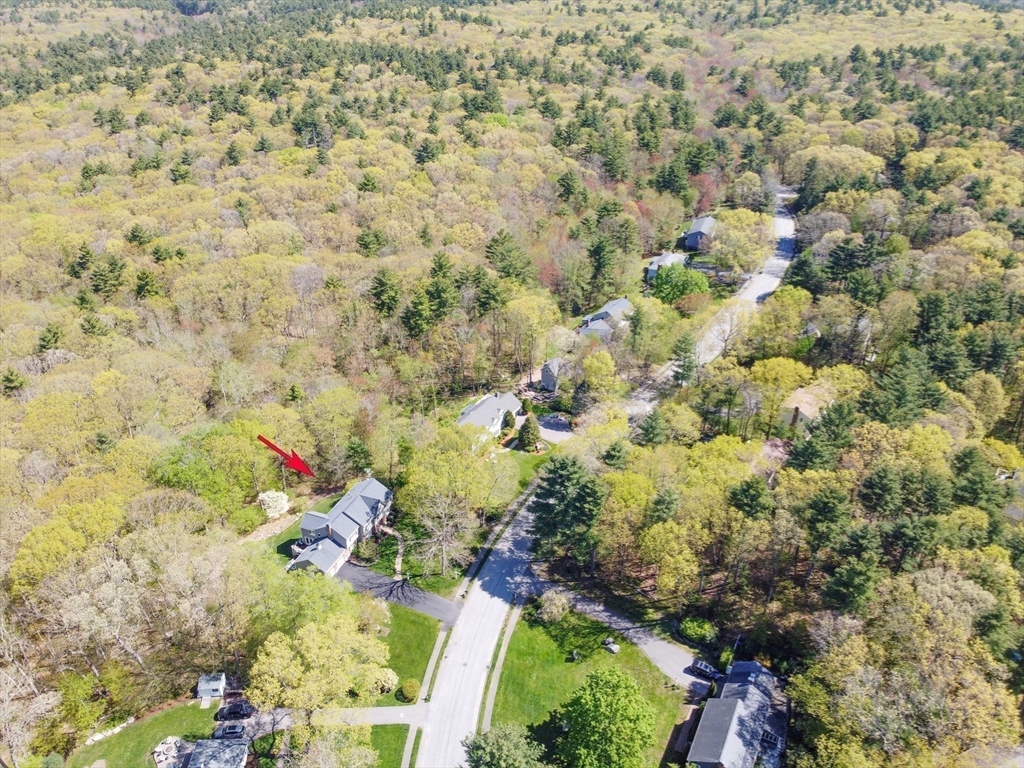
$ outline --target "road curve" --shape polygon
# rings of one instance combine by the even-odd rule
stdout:
[[[422,736],[416,762],[416,768],[455,768],[466,763],[466,754],[461,742],[476,731],[489,669],[506,616],[517,594],[535,591],[540,585],[530,573],[530,545],[529,526],[532,519],[527,504],[512,521],[473,581],[458,619],[453,627],[425,713]],[[777,240],[776,252],[713,319],[710,327],[698,343],[698,360],[702,365],[718,356],[726,345],[719,342],[723,325],[733,321],[725,311],[734,305],[751,312],[781,284],[781,280],[795,253],[794,218],[784,203],[788,192],[777,194],[774,227]],[[693,690],[703,684],[682,671],[692,657],[682,648],[656,637],[652,632],[639,628],[598,604],[580,598],[577,608],[603,621],[635,642],[671,679]],[[633,398],[651,408],[657,395],[653,386],[648,397]],[[659,372],[663,378],[672,369],[669,363]]]

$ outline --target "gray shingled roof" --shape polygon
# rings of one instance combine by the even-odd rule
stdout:
[[[330,521],[328,516],[314,511],[306,511],[303,515],[300,521],[300,529],[304,535],[311,534],[321,531],[326,528]]]
[[[236,739],[221,739],[217,740],[205,739],[197,742],[188,762],[188,768],[243,768],[246,762],[248,753],[248,741]]]
[[[706,216],[695,219],[692,223],[686,235],[701,233],[709,235],[713,235],[715,231],[717,223],[714,217]]]
[[[770,709],[775,680],[771,672],[756,662],[735,662],[720,696],[707,701],[687,758],[688,761],[700,765],[722,766],[726,768],[752,768],[761,749],[761,737]]]
[[[522,402],[511,393],[493,393],[483,397],[479,400],[463,409],[456,421],[457,425],[470,425],[482,427],[489,430],[499,427],[505,411],[509,411],[515,414],[522,408]]]
[[[621,297],[609,301],[598,310],[589,316],[584,317],[583,322],[584,325],[592,325],[595,321],[613,318],[617,321],[621,321],[626,313],[632,312],[633,306],[626,297]]]
[[[338,560],[346,550],[329,538],[322,538],[304,549],[293,563],[293,567],[304,567],[311,565],[326,573]]]
[[[689,257],[687,254],[672,252],[663,252],[662,254],[651,259],[647,266],[648,271],[652,270],[656,272],[660,267],[678,263],[685,264]]]
[[[359,526],[363,526],[374,519],[378,505],[387,503],[391,497],[391,492],[377,480],[373,478],[367,478],[355,484],[331,509],[327,514],[333,530],[340,531],[345,525],[342,516],[353,521]]]

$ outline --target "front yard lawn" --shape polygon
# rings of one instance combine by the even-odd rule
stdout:
[[[550,450],[542,454],[533,454],[518,450],[514,450],[510,452],[519,469],[519,485],[521,489],[525,489],[534,478],[542,466],[549,459],[551,454]]]
[[[437,594],[450,600],[463,578],[465,572],[457,568],[452,569],[447,577],[440,574],[440,566],[433,562],[423,560],[416,551],[415,541],[423,535],[415,522],[407,515],[398,512],[390,525],[403,535],[405,542],[405,549],[402,566],[402,574],[412,586]],[[369,565],[373,571],[389,576],[394,576],[395,571],[394,567],[397,554],[397,542],[394,537],[382,535],[379,544],[377,560]]]
[[[638,649],[602,624],[577,613],[569,613],[557,625],[545,626],[532,618],[532,610],[528,607],[513,632],[499,682],[493,718],[493,723],[516,722],[529,727],[543,724],[552,710],[564,703],[592,672],[609,667],[617,667],[629,673],[639,684],[655,713],[654,743],[647,755],[649,766],[660,765],[676,723],[680,722],[684,692],[678,689]],[[601,641],[610,635],[621,647],[620,654],[613,655],[603,649]],[[545,728],[531,728],[536,738],[548,745],[555,733]],[[573,649],[578,650],[582,660],[573,663],[571,656]]]
[[[425,686],[424,676],[440,627],[440,621],[403,606],[390,603],[391,616],[390,631],[385,640],[390,650],[390,660],[388,666],[398,674],[400,684],[410,678],[418,680]],[[397,699],[397,690],[392,693],[381,697],[375,706],[397,706],[409,703]]]
[[[377,768],[400,768],[404,748],[408,735],[409,725],[381,725],[371,727],[371,744],[378,754]]]
[[[67,763],[68,768],[87,768],[98,760],[105,760],[108,768],[152,768],[155,764],[150,755],[154,747],[168,736],[177,736],[189,741],[211,737],[215,726],[214,717],[217,707],[213,705],[207,709],[200,709],[198,700],[174,706],[145,718],[128,726],[118,733],[93,744],[79,749],[70,756]]]

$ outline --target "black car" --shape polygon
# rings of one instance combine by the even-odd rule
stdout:
[[[702,660],[696,659],[691,664],[689,669],[692,674],[704,678],[714,681],[720,676],[719,672],[710,664]]]
[[[217,727],[213,734],[213,739],[240,739],[245,737],[245,726],[235,723],[223,725]]]
[[[235,720],[246,719],[254,714],[256,711],[255,707],[246,701],[236,701],[222,708],[217,713],[216,720]]]

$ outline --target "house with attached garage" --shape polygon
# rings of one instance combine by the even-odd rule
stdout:
[[[743,661],[732,664],[725,682],[719,680],[720,694],[706,702],[686,758],[687,763],[702,768],[753,768],[755,764],[764,768],[775,768],[780,765],[785,748],[789,713],[788,700],[779,687],[776,678],[767,668],[754,661]]]
[[[614,332],[628,322],[628,317],[633,311],[633,306],[625,296],[611,300],[594,313],[583,318],[582,323],[577,332],[581,336],[594,336],[605,342],[610,341]]]
[[[650,260],[645,269],[645,280],[652,283],[661,267],[677,264],[685,265],[689,257],[688,254],[666,251]]]
[[[462,410],[456,421],[456,425],[482,427],[496,437],[501,434],[505,413],[511,413],[513,417],[518,416],[522,410],[522,402],[511,393],[499,393],[495,392],[485,396]]]
[[[386,522],[391,509],[393,498],[393,493],[375,478],[367,478],[356,483],[325,515],[311,510],[304,514],[300,522],[301,539],[292,546],[293,559],[288,566],[288,570],[314,568],[332,577],[349,558],[359,542],[378,531]]]

